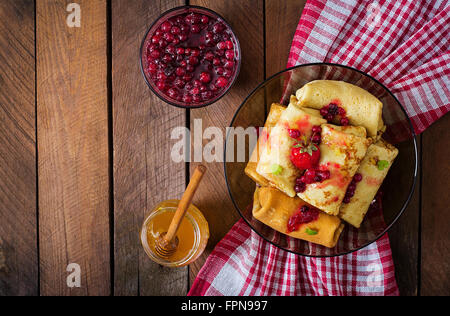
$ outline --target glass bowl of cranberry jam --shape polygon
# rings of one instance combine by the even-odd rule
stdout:
[[[299,65],[276,74],[259,85],[243,102],[235,113],[226,139],[224,168],[226,181],[231,199],[241,217],[258,236],[279,248],[295,254],[310,257],[330,257],[344,255],[366,247],[383,236],[393,227],[407,207],[412,197],[418,173],[418,155],[417,144],[413,127],[403,107],[390,90],[374,78],[356,69],[341,65],[325,63]],[[343,81],[359,86],[376,96],[383,104],[383,118],[387,129],[383,136],[385,140],[397,147],[399,154],[391,168],[378,193],[372,202],[364,221],[358,230],[347,223],[335,248],[329,248],[289,237],[258,221],[253,215],[252,209],[256,183],[245,174],[245,169],[255,147],[251,140],[257,138],[259,133],[260,140],[267,139],[268,133],[259,128],[264,126],[272,104],[279,103],[285,106],[289,105],[291,95],[295,95],[298,89],[315,80],[334,80]],[[307,141],[311,150],[310,159],[297,159],[298,168],[307,170],[297,180],[294,188],[295,192],[302,192],[304,186],[330,179],[331,171],[324,166],[317,169],[308,167],[316,155],[315,146],[320,146],[322,126],[312,126],[312,135]],[[298,210],[287,221],[286,232],[297,230],[297,226],[314,221],[318,210],[312,207],[304,208],[301,203]],[[337,103],[331,103],[323,108],[320,115],[331,124],[345,126],[350,124],[345,112]],[[355,188],[362,180],[360,174],[356,174],[347,190],[344,203],[353,197]],[[297,139],[300,135],[298,130],[289,130],[289,137]],[[278,173],[281,166],[274,165],[273,173]],[[250,131],[254,131],[255,135],[246,136]],[[297,152],[294,145],[291,155]],[[236,132],[240,130],[247,131],[243,134]],[[237,146],[244,144],[244,148]]]
[[[175,106],[189,108],[197,108],[209,105],[217,101],[228,92],[238,76],[241,62],[241,54],[239,42],[228,23],[218,14],[206,8],[194,6],[182,6],[165,12],[150,28],[143,41],[141,49],[141,68],[146,81],[153,92],[164,101]]]

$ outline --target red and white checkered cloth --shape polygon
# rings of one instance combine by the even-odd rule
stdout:
[[[295,35],[289,58],[288,67],[304,63],[329,62],[351,66],[368,73],[382,82],[392,91],[403,105],[413,123],[416,132],[420,133],[450,110],[449,93],[450,54],[449,48],[450,2],[443,0],[368,1],[364,0],[309,0],[305,7]],[[279,249],[262,239],[241,220],[217,246],[200,272],[189,294],[193,296],[202,295],[331,295],[335,296],[354,295],[399,295],[389,241],[387,235],[364,249],[345,256],[330,258],[309,258],[294,255]]]

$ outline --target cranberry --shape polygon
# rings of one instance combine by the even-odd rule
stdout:
[[[181,89],[184,88],[185,84],[186,84],[185,81],[179,78],[176,78],[174,82],[174,85],[179,88]]]
[[[315,182],[314,178],[309,178],[305,176],[303,176],[302,178],[301,176],[301,181],[306,184],[311,184],[315,183]]]
[[[194,84],[195,87],[200,87],[202,84],[203,83],[199,80],[194,80],[193,84]]]
[[[225,51],[223,50],[220,49],[216,50],[216,56],[222,57],[223,55],[224,57]]]
[[[156,59],[160,57],[161,56],[161,52],[159,50],[155,50],[151,52],[150,55],[152,57]]]
[[[227,50],[225,53],[225,57],[229,60],[234,60],[234,51],[232,50]]]
[[[190,74],[187,74],[183,76],[183,80],[186,82],[190,82],[193,78],[194,77]]]
[[[174,38],[174,35],[170,33],[165,33],[164,36],[163,36],[166,41],[170,43],[173,42]]]
[[[195,34],[200,32],[201,30],[200,26],[198,25],[193,25],[191,28],[192,33],[196,33]]]
[[[228,81],[227,79],[223,77],[219,77],[216,82],[216,86],[220,88],[223,88],[227,86],[228,85]]]
[[[211,52],[207,52],[205,55],[205,59],[209,61],[212,61],[214,58],[214,54]]]
[[[160,82],[159,80],[156,84],[158,89],[162,91],[164,91],[166,87],[166,86],[165,82],[160,80]]]
[[[344,108],[340,107],[339,106],[338,113],[338,114],[342,116],[346,115],[346,110]]]
[[[295,214],[290,217],[287,226],[287,232],[290,233],[299,230],[299,229],[302,224],[306,224],[315,221],[319,218],[319,210],[315,208],[311,207],[309,207],[305,205],[300,208]]]
[[[296,139],[300,138],[301,134],[302,133],[298,130],[294,129],[289,129],[288,132],[290,137]]]
[[[232,77],[233,72],[231,72],[233,71],[229,69],[225,69],[223,73],[223,77],[224,75],[227,79],[228,78]]]
[[[183,42],[187,40],[188,38],[189,37],[185,34],[181,34],[178,36],[179,40],[179,41]]]
[[[186,68],[187,71],[192,73],[192,71],[193,73],[195,69],[193,65],[187,65]]]
[[[324,117],[328,115],[328,107],[325,107],[320,110],[320,115],[322,115]]]
[[[196,95],[194,95],[193,98],[194,102],[200,103],[201,101],[202,103],[202,98],[200,94]]]
[[[156,73],[158,67],[157,66],[155,63],[149,63],[148,68],[149,72],[152,73]]]
[[[355,191],[347,191],[346,196],[346,197],[350,197],[350,198],[354,197],[355,193]]]
[[[352,182],[348,187],[347,192],[355,192],[356,190],[356,184]]]
[[[228,69],[233,69],[235,64],[234,63],[233,61],[227,61],[224,63],[224,67]]]
[[[151,40],[152,43],[154,44],[158,44],[161,38],[160,36],[156,35],[154,35]]]
[[[195,66],[196,65],[199,63],[199,59],[197,57],[193,56],[191,56],[187,61],[188,64],[191,65]]]
[[[220,42],[217,44],[217,48],[220,50],[225,50],[226,48],[226,43],[224,42]]]
[[[339,111],[339,109],[338,105],[337,105],[333,103],[332,102],[329,106],[329,111],[328,109],[329,114],[332,114],[334,116],[338,115]]]
[[[166,53],[173,55],[175,54],[176,50],[175,46],[173,45],[168,45],[166,48]]]
[[[225,70],[224,69],[223,67],[217,67],[216,69],[216,73],[219,75],[223,75]]]
[[[183,47],[178,47],[176,50],[176,54],[180,55],[184,55],[185,51]]]
[[[314,126],[313,125],[312,132],[315,133],[321,134],[322,130],[323,129],[319,126]]]
[[[212,98],[213,97],[213,93],[210,91],[205,91],[201,93],[201,95],[204,100],[208,100]]]
[[[191,52],[191,54],[189,55],[196,57],[200,56],[200,50],[196,49],[192,49]]]
[[[305,183],[301,182],[300,183],[295,185],[294,189],[296,193],[302,193],[306,191],[306,187]]]
[[[334,118],[335,117],[331,114],[327,114],[325,117],[325,118],[328,122],[332,122]]]
[[[178,91],[174,88],[169,88],[167,92],[169,96],[170,97],[174,99],[176,99],[178,95]]]
[[[171,29],[171,33],[174,35],[178,35],[181,34],[181,29],[179,27],[175,26],[174,25]]]
[[[186,70],[184,68],[180,67],[178,67],[175,72],[178,77],[181,77],[185,75],[186,74]]]
[[[213,61],[213,65],[216,66],[222,65],[221,64],[221,63],[220,59],[216,58],[214,58]]]
[[[183,97],[182,101],[183,99],[183,103],[184,102],[188,104],[192,103],[193,100],[191,96],[187,94],[186,93]]]
[[[207,16],[203,15],[202,15],[201,19],[201,23],[204,24],[208,24],[209,20],[209,18]]]
[[[343,201],[343,203],[348,204],[351,202],[351,197],[347,196],[346,195]]]
[[[161,30],[166,33],[166,32],[170,32],[172,27],[172,23],[168,21],[165,21],[161,26]]]
[[[163,72],[159,71],[161,72],[158,72],[157,77],[157,79],[162,81],[167,80],[167,75]]]
[[[200,75],[200,81],[204,82],[205,83],[209,83],[211,80],[211,76],[210,74],[206,72],[202,72]]]
[[[317,175],[315,170],[314,169],[310,169],[305,172],[304,176],[308,181],[308,182],[312,183],[317,182],[320,182],[320,178],[319,177],[319,181],[316,181],[316,175]]]
[[[167,54],[165,54],[162,59],[165,63],[170,63],[173,59],[171,55]]]
[[[321,178],[321,182],[327,180],[331,178],[331,172],[328,170],[322,170],[324,171],[319,171],[317,172],[320,178]]]
[[[315,134],[311,139],[312,143],[317,144],[319,145],[321,142],[321,135],[319,134]]]
[[[344,126],[348,126],[349,124],[350,123],[348,118],[346,117],[345,117],[341,119],[341,125]]]
[[[226,41],[225,44],[226,42],[226,47],[228,50],[232,50],[234,47],[233,43],[230,41]]]
[[[181,60],[183,61],[180,61],[180,67],[186,68],[187,66],[187,62],[185,60]]]
[[[222,33],[225,29],[225,28],[224,24],[223,24],[219,22],[217,23],[213,26],[213,33],[218,34]]]
[[[194,87],[190,92],[192,95],[196,95],[200,94],[200,89],[198,87]]]
[[[162,39],[161,38],[158,44],[160,48],[165,48],[168,44],[166,40]]]
[[[358,183],[362,181],[363,180],[363,176],[362,175],[358,173],[358,175],[357,173],[354,177],[354,181]]]

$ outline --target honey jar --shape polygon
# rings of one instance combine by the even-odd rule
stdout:
[[[178,205],[180,201],[176,200],[169,200],[161,203],[153,209],[149,215],[145,220],[140,235],[142,244],[146,253],[151,260],[161,265],[169,267],[182,267],[188,265],[196,260],[203,252],[206,247],[209,237],[209,227],[207,222],[200,210],[192,204],[188,207],[186,215],[182,221],[176,235],[178,246],[175,252],[168,258],[162,258],[158,256],[155,250],[155,245],[156,241],[162,234],[166,233],[173,218]]]

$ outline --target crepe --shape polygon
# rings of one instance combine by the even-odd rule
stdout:
[[[297,169],[292,163],[290,159],[291,148],[295,144],[295,140],[289,136],[289,129],[298,129],[302,134],[308,138],[312,135],[312,127],[326,123],[324,119],[320,117],[319,111],[308,109],[302,109],[292,104],[290,104],[282,114],[279,120],[275,126],[270,132],[267,143],[262,152],[256,169],[257,173],[268,181],[270,185],[277,188],[292,198],[296,194],[294,188],[296,179],[302,174],[302,170]],[[276,166],[277,172],[273,171]]]
[[[339,216],[344,220],[356,228],[360,228],[362,222],[374,198],[388,173],[388,172],[399,152],[395,147],[382,140],[370,146],[365,157],[360,166],[357,172],[363,176],[363,180],[357,184],[355,194],[350,203],[348,204],[342,204]],[[386,161],[383,171],[378,165],[379,161]]]
[[[272,105],[264,127],[261,133],[256,146],[245,169],[245,173],[254,181],[258,184],[262,186],[268,186],[270,182],[256,172],[257,165],[261,154],[264,149],[272,128],[276,125],[286,107],[279,104],[274,103]]]
[[[330,248],[334,248],[344,227],[339,218],[335,216],[331,216],[321,212],[317,220],[306,224],[302,225],[299,230],[291,233],[287,233],[287,225],[290,217],[298,211],[301,206],[307,204],[297,197],[289,197],[278,190],[274,188],[266,187],[256,189],[254,197],[253,216],[261,222],[282,233],[292,237],[304,240]],[[309,235],[306,228],[316,231],[318,235]]]
[[[331,215],[338,215],[339,211],[347,190],[347,188],[366,154],[368,148],[371,143],[369,139],[340,131],[335,126],[325,123],[322,127],[322,142],[320,146],[321,155],[318,170],[329,170],[331,174],[330,179],[317,183],[307,185],[306,191],[298,194],[301,199],[323,211]]]
[[[303,107],[314,108],[319,110],[331,103],[334,103],[345,109],[351,125],[366,127],[369,137],[376,137],[379,130],[385,127],[382,118],[382,109],[383,105],[381,101],[367,91],[359,87],[342,81],[322,80],[317,80],[309,83],[297,91],[296,96],[298,100],[297,105]]]

